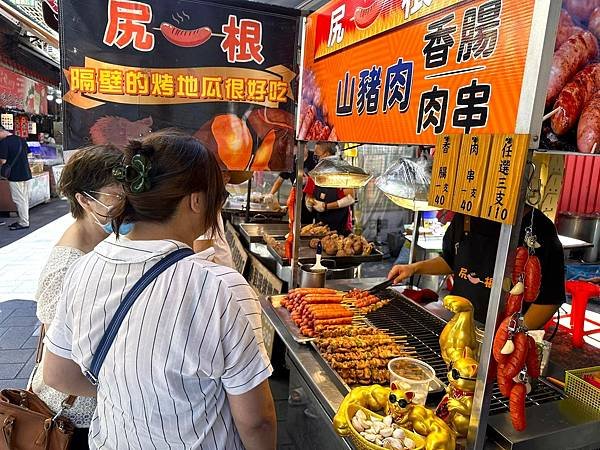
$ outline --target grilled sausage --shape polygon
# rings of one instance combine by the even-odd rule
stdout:
[[[594,58],[598,55],[598,42],[594,35],[587,31],[573,35],[554,53],[546,101],[546,106],[552,104],[562,89],[573,76],[586,65],[588,61]]]
[[[529,303],[534,302],[537,298],[539,294],[541,286],[541,276],[542,278],[541,264],[539,258],[535,255],[530,255],[525,265],[524,271],[525,275],[524,282],[525,286],[524,295],[524,300]]]
[[[551,124],[553,132],[558,135],[563,135],[573,128],[579,119],[584,107],[598,90],[600,90],[600,63],[589,65],[575,75],[571,82],[567,83],[560,93],[553,107],[561,109],[551,118]]]
[[[591,31],[600,41],[600,6],[593,11],[593,12],[590,17],[588,27],[589,31]]]
[[[597,153],[600,149],[600,91],[598,91],[585,107],[579,121],[577,133],[577,144],[579,152],[587,153],[591,153],[593,149]]]
[[[582,22],[587,22],[590,16],[596,7],[600,7],[600,0],[565,0],[564,5],[567,9],[571,16]]]
[[[567,41],[569,37],[578,32],[583,31],[582,29],[574,25],[573,21],[568,12],[564,9],[562,9],[561,12],[555,45],[554,49],[557,50],[561,45]]]
[[[526,386],[521,383],[516,383],[511,390],[509,403],[510,415],[513,426],[515,430],[520,432],[526,429],[525,403],[526,391]]]

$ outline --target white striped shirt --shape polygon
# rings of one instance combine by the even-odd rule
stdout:
[[[255,294],[241,275],[232,269],[214,264],[194,254],[170,267],[138,297],[121,326],[99,374],[98,406],[90,428],[90,447],[106,449],[244,449],[233,422],[226,394],[239,395],[249,391],[269,377],[272,371],[262,338],[260,307]],[[173,241],[136,241],[108,238],[93,251],[76,262],[67,273],[56,317],[46,337],[47,349],[56,355],[73,360],[85,370],[89,368],[96,348],[119,304],[141,275],[167,254],[186,245]]]

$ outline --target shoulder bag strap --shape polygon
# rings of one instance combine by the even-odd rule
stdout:
[[[83,372],[93,385],[98,385],[98,374],[110,348],[124,319],[131,307],[139,296],[149,284],[153,281],[163,272],[172,265],[185,258],[194,254],[191,249],[185,248],[172,252],[157,263],[140,278],[128,293],[116,311],[107,328],[94,355],[89,370]]]

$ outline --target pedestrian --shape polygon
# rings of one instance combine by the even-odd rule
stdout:
[[[71,213],[75,220],[65,231],[52,251],[40,277],[36,298],[37,304],[37,317],[43,325],[43,329],[47,330],[53,322],[65,275],[72,264],[90,251],[110,234],[110,222],[107,218],[111,207],[123,198],[122,186],[116,182],[111,171],[122,159],[123,153],[115,147],[108,145],[98,145],[79,150],[69,161],[63,169],[58,187],[59,191],[69,202]],[[79,450],[88,448],[88,433],[90,424],[96,405],[96,397],[78,397],[71,408],[67,409],[64,413],[76,427],[70,448]],[[55,413],[61,410],[63,402],[67,395],[43,384],[43,363],[33,371],[31,390]]]
[[[122,165],[116,170],[116,176],[123,181],[125,200],[112,214],[116,235],[105,240],[92,251],[75,262],[66,277],[55,320],[47,333],[44,380],[56,389],[75,395],[97,395],[97,407],[90,429],[89,445],[93,449],[223,449],[274,450],[276,446],[276,424],[274,406],[268,382],[272,369],[263,343],[260,306],[255,293],[240,274],[191,252],[194,239],[216,229],[223,198],[224,184],[216,157],[191,136],[171,131],[160,131],[128,144]],[[165,256],[182,255],[182,251],[193,253],[169,266],[144,289],[127,295],[137,281],[150,277],[156,264],[166,265]],[[123,320],[118,327],[110,327],[111,345],[97,354],[106,356],[99,370],[90,366],[108,326],[113,320]],[[123,298],[136,298],[129,310],[114,318]],[[132,222],[135,226],[127,238],[120,237],[119,225]],[[96,387],[81,372],[97,375]]]
[[[29,166],[28,157],[29,149],[25,140],[18,136],[13,134],[0,124],[0,175],[8,180],[11,197],[17,208],[18,220],[9,226],[9,230],[21,230],[29,228],[29,185],[28,181],[32,179],[31,171]]]

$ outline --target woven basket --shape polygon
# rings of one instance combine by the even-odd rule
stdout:
[[[576,399],[599,411],[600,411],[600,389],[594,386],[583,379],[584,375],[596,372],[600,372],[600,366],[573,370],[567,370],[566,372],[565,391],[567,395]]]
[[[355,447],[360,450],[387,450],[382,447],[368,441],[353,427],[351,421],[358,410],[362,410],[368,418],[372,416],[383,420],[383,417],[357,404],[349,404],[346,410],[346,416],[345,418],[349,426],[350,433],[347,437],[351,440]],[[415,450],[421,450],[425,448],[425,439],[419,435],[405,428],[401,428],[404,430],[406,437],[408,437],[414,441],[416,445]]]

